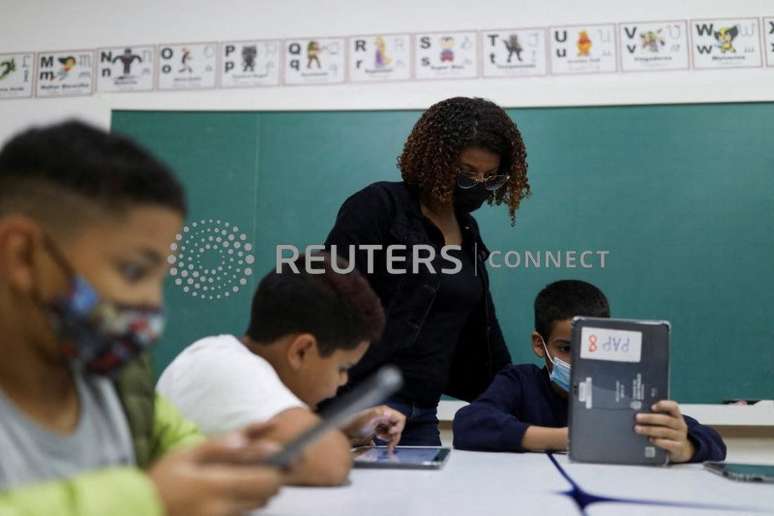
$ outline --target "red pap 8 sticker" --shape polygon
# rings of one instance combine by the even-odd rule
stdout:
[[[642,336],[641,332],[601,328],[583,327],[581,333],[581,358],[588,359],[622,362],[640,362],[641,358]]]

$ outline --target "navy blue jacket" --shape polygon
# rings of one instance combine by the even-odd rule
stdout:
[[[529,425],[558,428],[567,426],[568,402],[553,390],[547,369],[531,364],[509,366],[498,374],[491,385],[481,397],[458,412],[453,423],[454,447],[467,450],[525,452],[521,445],[524,434]],[[702,425],[692,418],[684,416],[688,429],[688,436],[696,450],[690,462],[716,461],[725,460],[726,447],[720,436],[714,429]]]

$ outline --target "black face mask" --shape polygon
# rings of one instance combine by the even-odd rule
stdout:
[[[471,188],[465,189],[455,186],[454,197],[454,204],[455,208],[464,212],[471,212],[479,209],[482,205],[489,197],[491,193],[481,183]]]

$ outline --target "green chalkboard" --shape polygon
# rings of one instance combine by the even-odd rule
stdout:
[[[593,281],[608,294],[615,317],[668,319],[672,322],[672,394],[681,402],[715,402],[730,398],[774,398],[774,147],[774,104],[737,104],[513,109],[508,111],[522,130],[527,146],[533,195],[522,205],[515,228],[510,226],[505,209],[485,207],[476,214],[489,248],[510,252],[510,268],[492,269],[491,278],[498,315],[515,362],[535,361],[529,343],[534,295],[548,282],[566,277]],[[308,245],[323,242],[342,200],[371,181],[400,179],[394,163],[420,111],[334,112],[165,112],[115,111],[111,122],[114,131],[130,134],[171,165],[185,181],[190,201],[189,231],[178,244],[200,245],[188,238],[195,233],[201,244],[197,267],[211,267],[237,257],[214,245],[205,250],[206,235],[219,236],[224,227],[244,252],[225,284],[213,284],[193,298],[192,277],[171,276],[166,296],[171,317],[167,334],[154,355],[159,370],[184,346],[207,334],[244,332],[252,292],[259,278],[274,266],[277,244]],[[559,251],[576,251],[575,268],[568,268],[566,252],[560,269],[555,265]],[[589,269],[581,267],[580,252],[595,251],[584,256]],[[604,269],[599,251],[607,251]]]

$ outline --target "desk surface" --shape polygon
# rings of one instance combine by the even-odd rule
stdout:
[[[573,499],[560,493],[571,490],[571,485],[545,454],[518,454],[478,453],[453,450],[445,467],[439,471],[376,470],[356,469],[351,472],[349,485],[336,488],[287,488],[263,511],[256,513],[265,516],[296,516],[316,514],[329,514],[339,516],[449,516],[478,514],[493,516],[511,516],[515,514],[568,515],[581,514]],[[677,466],[662,468],[572,464],[565,455],[556,455],[557,462],[583,490],[595,495],[619,498],[633,498],[671,502],[717,504],[738,507],[756,507],[774,515],[774,486],[733,482],[704,471],[699,465]],[[733,511],[714,509],[663,507],[614,502],[606,502],[589,505],[586,512],[591,516],[614,514],[670,515],[675,514],[717,515],[752,514],[747,510]]]
[[[518,508],[532,507],[550,514],[572,514],[574,504],[571,499],[553,494],[558,491],[569,489],[570,485],[543,454],[528,454],[524,455],[475,453],[453,450],[443,469],[435,471],[353,469],[350,475],[350,485],[336,488],[287,488],[259,515],[276,516],[307,516],[313,514],[326,514],[340,516],[409,516],[413,515],[430,516],[467,515],[513,516]]]
[[[594,504],[588,508],[588,515],[624,514],[629,515],[665,515],[678,514],[727,515],[756,514],[752,509],[758,509],[766,514],[774,514],[774,484],[764,484],[732,481],[706,471],[701,464],[673,465],[665,467],[619,466],[573,463],[565,456],[556,456],[557,462],[584,491],[595,495],[621,499],[684,504],[705,504],[706,508],[644,505],[630,503],[622,504],[611,502]],[[722,510],[722,506],[739,509]],[[626,505],[625,513],[620,509]]]

